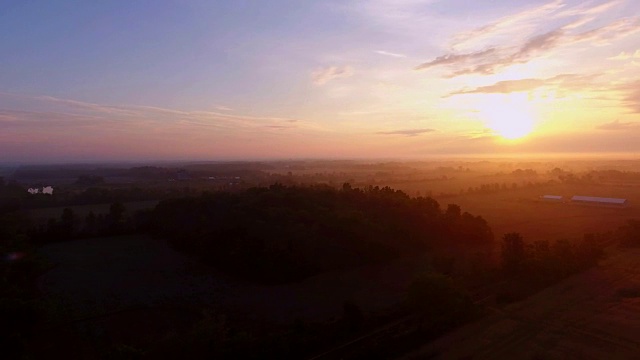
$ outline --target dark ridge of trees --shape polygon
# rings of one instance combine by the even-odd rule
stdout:
[[[526,244],[519,233],[508,233],[503,236],[502,251],[502,269],[506,276],[523,278],[529,281],[536,282],[549,283],[561,279],[595,265],[602,256],[604,246],[610,238],[610,234],[585,234],[581,241],[558,240],[552,244],[543,239]]]
[[[498,294],[497,298],[498,302],[508,302],[517,301],[543,288],[596,265],[604,254],[603,250],[610,238],[611,234],[585,234],[581,241],[558,240],[554,244],[542,239],[527,244],[519,233],[508,233],[503,236],[501,252],[501,268],[504,277],[508,283],[505,290]]]
[[[135,186],[119,187],[107,187],[91,186],[82,190],[59,188],[55,188],[53,195],[43,194],[38,194],[30,195],[24,199],[23,203],[25,208],[36,208],[66,206],[85,205],[111,203],[115,201],[126,202],[155,200],[184,195],[186,191],[185,189],[144,187]]]
[[[75,185],[84,186],[94,186],[102,184],[106,183],[105,182],[104,177],[95,175],[80,175],[77,179],[75,183]]]
[[[514,176],[519,177],[534,177],[538,176],[538,174],[535,170],[531,169],[522,169],[518,168],[510,173]]]
[[[13,181],[6,182],[3,177],[0,182],[0,213],[6,213],[16,211],[21,209],[25,201],[28,197],[30,195],[24,187],[20,186],[17,182]]]
[[[452,205],[444,213],[437,202],[430,198],[411,198],[403,192],[386,187],[353,188],[347,183],[339,190],[326,186],[287,186],[276,184],[266,188],[253,188],[237,193],[220,192],[204,194],[200,196],[172,199],[160,202],[153,213],[152,230],[156,236],[167,239],[176,249],[196,255],[206,262],[235,275],[262,282],[282,282],[298,280],[323,271],[340,269],[359,265],[386,262],[396,257],[438,247],[464,246],[469,247],[490,246],[494,236],[485,220],[480,217],[461,212],[457,205]]]
[[[119,202],[113,202],[110,206],[108,213],[104,214],[100,213],[96,214],[91,210],[83,219],[77,216],[72,208],[64,208],[59,218],[50,218],[46,225],[42,225],[38,227],[30,226],[28,233],[35,243],[41,244],[66,241],[86,238],[123,235],[137,233],[145,233],[149,232],[149,228],[152,210],[141,210],[131,213],[127,210],[123,203]]]
[[[640,220],[636,219],[630,219],[623,225],[617,230],[615,235],[618,241],[620,247],[627,248],[636,247],[640,247]]]

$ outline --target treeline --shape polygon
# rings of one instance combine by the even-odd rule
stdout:
[[[155,200],[180,196],[191,194],[193,190],[188,188],[170,187],[157,187],[149,186],[145,187],[133,186],[120,187],[108,186],[94,186],[78,190],[80,189],[60,187],[56,187],[53,194],[28,194],[21,199],[21,207],[32,209],[36,208],[69,206],[112,203],[116,201],[122,202],[143,201]]]
[[[606,183],[610,182],[613,183],[635,183],[640,182],[640,172],[612,170],[593,170],[578,174],[558,168],[555,168],[547,173],[554,177],[555,177],[563,183],[570,184],[583,184]]]
[[[494,236],[484,218],[461,212],[460,206],[450,205],[443,211],[435,199],[422,197],[411,198],[403,192],[386,187],[353,188],[347,183],[340,190],[325,186],[286,186],[278,184],[265,188],[253,188],[237,193],[220,192],[161,201],[154,211],[151,227],[153,234],[166,239],[177,249],[197,256],[206,262],[235,275],[262,282],[283,282],[297,280],[324,271],[341,269],[358,265],[386,262],[396,257],[430,249],[457,246],[490,248]]]
[[[507,281],[506,288],[497,295],[498,302],[508,302],[520,300],[528,295],[559,281],[596,265],[603,255],[604,246],[608,244],[611,239],[612,234],[585,234],[581,241],[558,240],[553,243],[542,239],[527,244],[519,233],[508,233],[503,236],[501,250],[501,269],[504,277]]]
[[[636,219],[630,219],[615,232],[615,236],[618,243],[620,247],[625,248],[631,248],[640,247],[640,220]]]
[[[36,225],[31,225],[29,229],[29,236],[36,244],[41,244],[87,238],[109,236],[114,236],[137,233],[147,232],[151,217],[151,209],[147,210],[140,210],[133,212],[128,211],[123,203],[119,202],[115,202],[110,204],[108,213],[95,213],[91,211],[84,217],[79,216],[72,208],[64,208],[59,218],[49,218],[46,224]]]
[[[510,184],[504,183],[494,183],[482,184],[478,186],[474,187],[469,187],[466,191],[467,194],[489,194],[508,191],[512,190],[523,189],[528,189],[539,188],[555,184],[555,180],[549,180],[547,181],[537,181],[533,182],[529,181],[523,182],[519,185],[515,182]],[[460,192],[462,194],[466,193],[463,188]]]

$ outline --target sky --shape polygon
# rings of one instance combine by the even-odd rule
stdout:
[[[532,154],[640,154],[640,0],[362,0],[310,1],[288,0],[253,1],[165,0],[104,1],[56,0],[0,0],[0,162],[71,162],[137,160],[233,160],[317,158],[426,158],[437,156]]]

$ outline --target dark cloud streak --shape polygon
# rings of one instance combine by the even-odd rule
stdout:
[[[542,79],[530,78],[524,79],[500,81],[491,85],[484,86],[471,89],[464,89],[453,92],[447,95],[448,96],[467,94],[503,94],[517,92],[530,91],[541,87],[548,86],[565,89],[583,89],[593,87],[592,82],[596,75],[561,74],[553,77]]]
[[[640,122],[620,122],[619,120],[615,120],[615,121],[599,125],[599,126],[595,127],[600,130],[609,130],[616,131],[623,130],[640,129]]]
[[[435,129],[409,129],[405,130],[385,131],[376,132],[378,133],[376,134],[387,135],[401,135],[409,137],[412,137],[427,133],[434,132],[435,132]]]

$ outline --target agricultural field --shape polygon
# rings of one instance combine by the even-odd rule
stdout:
[[[523,189],[494,194],[478,194],[459,196],[452,198],[442,199],[441,202],[450,202],[458,204],[466,211],[483,216],[491,226],[497,239],[507,232],[520,232],[526,240],[549,240],[581,238],[586,233],[608,232],[612,231],[629,219],[640,218],[640,189],[604,189],[597,187],[580,187],[573,189],[559,185],[532,189]],[[575,205],[568,202],[562,203],[552,203],[543,201],[538,198],[545,194],[557,194],[562,195],[567,199],[576,194],[587,194],[595,196],[628,198],[630,202],[630,206],[626,208],[615,208],[600,206]]]
[[[377,176],[376,184],[402,190],[411,196],[430,196],[436,199],[444,209],[449,204],[459,204],[464,211],[481,216],[487,220],[497,238],[508,232],[520,232],[526,241],[568,239],[580,238],[586,233],[605,232],[612,231],[629,219],[640,218],[640,183],[635,179],[617,182],[595,179],[573,183],[560,181],[549,173],[555,165],[561,165],[576,170],[576,174],[586,174],[590,171],[604,167],[626,169],[627,162],[616,163],[578,162],[572,165],[538,162],[519,164],[499,162],[477,162],[473,163],[452,163],[447,166],[417,166],[385,173],[387,177]],[[569,200],[574,195],[620,198],[628,199],[629,205],[625,208],[616,208],[601,206],[572,205]],[[561,195],[565,201],[561,203],[544,202],[539,198],[543,195]],[[516,175],[520,166],[528,166],[523,175]]]

